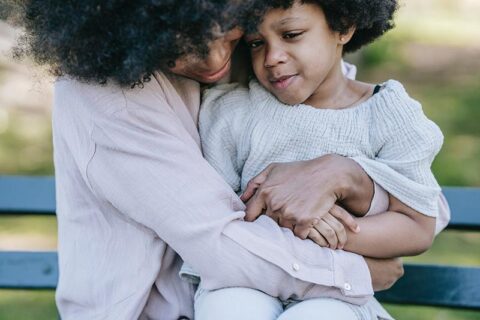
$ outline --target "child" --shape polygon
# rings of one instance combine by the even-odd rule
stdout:
[[[235,84],[219,86],[209,90],[205,95],[200,117],[200,129],[205,157],[237,192],[245,192],[246,184],[270,163],[306,160],[329,154],[337,154],[354,159],[379,184],[390,194],[388,212],[359,219],[360,233],[349,232],[344,249],[366,256],[384,258],[418,254],[428,249],[433,239],[440,189],[430,169],[433,159],[441,148],[443,137],[438,127],[426,118],[419,103],[409,97],[400,82],[389,80],[379,86],[348,79],[342,72],[342,54],[352,52],[377,38],[392,27],[392,16],[398,4],[393,0],[371,1],[275,1],[263,3],[265,13],[255,31],[246,33],[245,40],[251,52],[252,64],[256,78],[245,88]],[[276,319],[283,311],[283,306],[291,304],[249,289],[241,289],[236,297],[228,288],[213,293],[219,304],[226,303],[221,299],[241,299],[245,305],[255,302],[256,310],[270,310],[271,319]],[[334,307],[328,313],[320,300],[313,306],[315,315],[330,314],[331,318],[339,319],[342,312],[349,318],[369,319],[380,315],[388,317],[379,305],[353,306],[337,301],[331,302]],[[212,293],[199,288],[196,305],[197,320],[210,312],[208,319],[212,319]],[[313,301],[299,303],[287,311],[278,319],[299,319],[308,317]],[[239,319],[255,319],[251,314],[236,310]],[[324,246],[329,246],[326,236],[311,239]],[[338,308],[338,304],[349,305],[346,309]]]

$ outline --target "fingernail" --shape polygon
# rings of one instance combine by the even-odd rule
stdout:
[[[356,233],[360,232],[360,226],[357,226],[355,230],[355,232],[358,232]]]

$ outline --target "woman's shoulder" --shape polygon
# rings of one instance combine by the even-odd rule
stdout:
[[[57,79],[55,83],[55,104],[67,104],[73,101],[98,114],[110,115],[122,110],[147,109],[162,111],[159,107],[164,104],[174,108],[175,99],[171,99],[171,96],[180,95],[178,82],[173,82],[164,74],[158,72],[150,76],[149,80],[133,87],[123,87],[112,81],[108,81],[104,84],[79,81],[68,76],[64,76]],[[196,91],[198,98],[199,88],[194,86],[187,86],[188,91]],[[181,88],[185,87],[182,82]]]
[[[63,76],[56,79],[54,85],[55,94],[59,98],[71,97],[77,99],[85,98],[91,101],[99,101],[113,99],[123,98],[122,88],[112,83],[108,82],[104,84],[90,82],[86,82],[75,79],[68,76]]]
[[[87,82],[83,82],[68,76],[63,76],[56,79],[54,86],[54,110],[57,115],[62,114],[66,116],[73,116],[78,117],[82,115],[86,116],[96,114],[98,115],[103,114],[108,115],[113,113],[117,110],[126,106],[126,99],[121,87],[115,85],[110,83],[104,84]]]

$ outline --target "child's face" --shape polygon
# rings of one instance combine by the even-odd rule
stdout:
[[[273,9],[267,12],[262,23],[258,27],[257,33],[247,35],[246,39],[251,51],[253,68],[257,78],[262,85],[284,103],[288,104],[309,103],[309,99],[314,99],[316,94],[323,94],[321,86],[329,83],[328,78],[336,77],[340,67],[340,61],[342,53],[342,46],[345,42],[345,37],[336,32],[332,31],[329,27],[322,9],[318,6],[313,4],[301,4],[295,3],[292,7],[286,10],[282,9]]]

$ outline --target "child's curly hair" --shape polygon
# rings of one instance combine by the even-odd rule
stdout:
[[[168,0],[69,0],[10,0],[20,9],[21,25],[25,30],[25,34],[16,50],[18,56],[30,55],[37,63],[49,65],[54,75],[68,75],[79,80],[102,83],[112,80],[121,85],[138,85],[147,80],[154,71],[164,69],[181,55],[191,53],[205,55],[208,51],[208,42],[215,38],[214,29],[226,31],[237,25],[248,6],[249,1],[233,0],[186,0],[182,1]]]
[[[353,52],[365,45],[373,41],[394,27],[393,16],[398,7],[398,0],[295,0],[270,0],[268,1],[256,1],[249,16],[254,17],[245,22],[245,29],[249,32],[253,32],[261,21],[263,16],[269,9],[280,8],[287,9],[293,6],[297,1],[302,4],[306,3],[319,5],[322,9],[325,15],[330,28],[334,31],[346,34],[351,27],[355,27],[356,31],[352,38],[344,47],[343,53]]]

